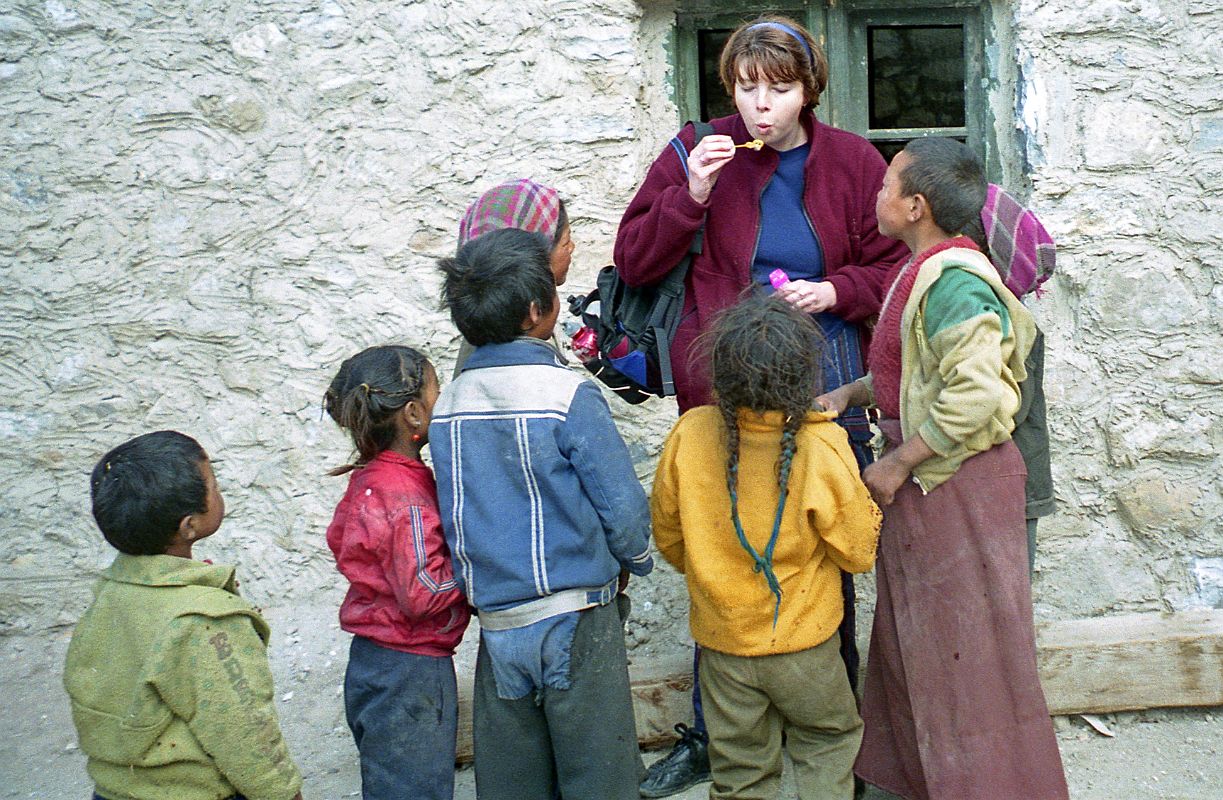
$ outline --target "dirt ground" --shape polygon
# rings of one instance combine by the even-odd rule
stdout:
[[[1115,736],[1100,735],[1079,717],[1054,719],[1071,791],[1074,800],[1216,800],[1223,797],[1223,708],[1158,710],[1107,715],[1100,719]],[[60,679],[60,670],[71,629],[63,628],[43,637],[5,636],[0,657],[0,697],[4,697],[4,712],[0,720],[0,798],[37,798],[48,800],[88,797],[89,787]],[[343,715],[341,688],[348,640],[335,623],[295,626],[284,612],[269,611],[267,615],[273,626],[272,657],[277,686],[280,718],[293,755],[305,775],[305,800],[336,800],[361,796],[356,754]],[[474,775],[469,767],[456,773],[456,800],[475,800]],[[334,620],[334,608],[295,608],[295,619]],[[677,796],[683,800],[707,797],[708,783]],[[467,647],[459,659],[460,674],[469,667]],[[887,800],[890,796],[873,790],[868,800]],[[794,798],[793,785],[786,781],[783,798]]]

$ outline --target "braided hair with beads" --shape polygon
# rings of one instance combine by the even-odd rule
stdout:
[[[396,436],[394,416],[410,402],[420,398],[425,387],[427,359],[422,353],[410,347],[398,345],[382,345],[368,348],[344,361],[325,393],[323,400],[324,409],[339,426],[350,433],[357,455],[355,462],[330,470],[329,475],[341,475],[364,465],[393,444]]]
[[[772,562],[788,491],[790,470],[797,446],[796,435],[821,388],[823,354],[821,333],[811,317],[778,298],[755,292],[744,297],[739,303],[723,312],[715,323],[708,342],[713,386],[727,435],[726,485],[729,492],[732,522],[741,545],[753,559],[755,572],[762,573],[775,599],[774,626],[778,618],[782,593]],[[759,552],[748,542],[738,511],[739,435],[738,414],[741,409],[759,413],[778,410],[784,419],[777,473],[779,499],[771,535],[763,552]]]

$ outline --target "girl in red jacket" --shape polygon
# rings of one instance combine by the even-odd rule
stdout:
[[[693,127],[687,125],[656,159],[619,225],[614,254],[619,273],[630,286],[656,283],[680,260],[704,223],[703,246],[685,278],[684,312],[670,352],[680,412],[712,402],[708,366],[692,346],[718,313],[733,304],[748,286],[772,293],[771,275],[776,275],[779,296],[814,316],[827,341],[822,382],[830,391],[865,374],[865,322],[876,315],[895,266],[905,257],[904,248],[877,233],[874,200],[887,167],[882,157],[865,138],[822,124],[812,113],[828,80],[828,61],[809,31],[785,17],[765,17],[740,27],[730,37],[720,56],[719,75],[739,113],[710,121],[714,131],[696,144]],[[672,755],[654,765],[641,790],[644,797],[664,797],[708,776],[699,703],[695,703],[696,732],[681,727],[681,744]],[[855,407],[837,419],[847,431],[860,467],[869,462],[869,427],[863,410]],[[851,684],[855,681],[858,661],[854,639],[853,584],[844,577],[843,654]],[[759,141],[762,147],[741,147]]]
[[[432,800],[452,800],[457,724],[457,698],[453,654],[469,621],[469,606],[457,587],[439,519],[434,476],[420,458],[439,387],[434,367],[421,353],[407,346],[380,346],[364,350],[343,363],[325,395],[323,404],[331,417],[351,434],[357,453],[356,462],[332,471],[333,476],[351,472],[348,488],[326,533],[339,569],[352,584],[340,609],[341,628],[353,634],[344,686],[346,715],[360,755],[364,800],[411,797]]]

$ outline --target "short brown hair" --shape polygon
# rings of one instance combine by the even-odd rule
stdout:
[[[719,76],[728,94],[733,98],[735,86],[741,71],[749,78],[756,81],[797,82],[803,85],[807,108],[818,106],[819,99],[828,82],[828,63],[822,48],[802,25],[784,16],[764,16],[742,25],[732,33],[722,51],[719,64]],[[787,31],[761,23],[772,23],[785,26],[799,35],[808,48]]]

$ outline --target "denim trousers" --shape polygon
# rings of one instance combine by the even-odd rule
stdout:
[[[364,637],[353,636],[344,686],[346,717],[359,751],[363,800],[453,800],[457,722],[457,686],[452,658],[412,654],[385,648]]]
[[[580,611],[570,655],[569,689],[544,688],[539,692],[513,701],[498,697],[489,653],[482,640],[476,666],[473,698],[476,795],[483,800],[639,800],[641,769],[630,689],[622,619],[616,603]]]

